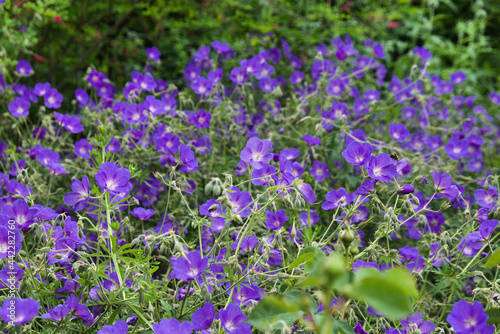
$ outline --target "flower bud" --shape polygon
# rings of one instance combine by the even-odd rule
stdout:
[[[205,186],[204,190],[205,194],[205,195],[209,196],[212,192],[214,187],[213,187],[211,183],[207,183]]]
[[[351,255],[355,256],[359,254],[359,249],[358,247],[354,245],[355,246],[350,247],[349,251]]]
[[[213,192],[214,196],[219,196],[221,192],[221,188],[220,186],[216,184],[216,185],[213,186]]]
[[[345,248],[347,249],[352,242],[353,242],[355,237],[353,232],[352,231],[348,226],[347,228],[343,230],[340,234],[340,239]]]

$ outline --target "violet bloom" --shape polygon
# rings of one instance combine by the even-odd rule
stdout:
[[[33,224],[39,210],[35,208],[30,208],[24,199],[18,199],[11,205],[6,205],[1,209],[1,213],[11,221],[15,221],[17,228],[21,228],[24,232],[25,231],[29,230],[30,225]]]
[[[279,210],[275,212],[277,213],[273,213],[273,211],[265,211],[265,212],[267,216],[266,223],[266,227],[270,230],[277,230],[281,228],[284,224],[284,222],[288,221],[290,216],[286,216],[286,214],[284,210]]]
[[[61,237],[63,238],[58,239],[55,244],[55,248],[50,251],[47,255],[47,258],[49,265],[55,264],[56,263],[63,264],[70,261],[73,258],[74,254],[75,245],[73,241],[65,237]]]
[[[326,178],[330,178],[331,174],[328,170],[328,165],[319,161],[315,161],[313,162],[313,166],[309,171],[309,173],[315,178],[317,182],[321,182]]]
[[[393,177],[397,175],[397,169],[393,159],[389,155],[385,153],[381,153],[377,156],[370,156],[364,163],[364,167],[367,169],[368,173],[372,179],[385,183],[389,183]]]
[[[4,300],[2,307],[0,309],[0,316],[4,322],[12,324],[18,326],[28,323],[32,319],[38,315],[40,306],[39,302],[33,299],[28,299],[13,298]]]
[[[251,137],[247,142],[246,147],[242,150],[240,154],[240,158],[244,161],[251,164],[254,168],[258,169],[262,168],[266,166],[268,161],[272,160],[274,155],[270,153],[272,146],[272,142],[266,139],[262,140],[256,137]]]
[[[436,171],[433,171],[433,176],[435,189],[438,193],[447,198],[451,200],[453,200],[458,194],[458,190],[457,186],[452,184],[452,178],[447,174],[440,174]]]
[[[299,224],[302,226],[310,227],[312,226],[319,221],[319,216],[315,210],[311,210],[309,211],[300,213],[299,218],[300,216]]]
[[[155,334],[191,334],[194,329],[192,324],[188,322],[181,323],[178,319],[163,319],[161,322],[152,326]]]
[[[222,213],[222,207],[221,203],[213,199],[209,199],[207,202],[199,207],[199,211],[201,215],[206,216],[213,218],[220,216]]]
[[[361,165],[370,157],[373,150],[372,146],[368,143],[360,143],[356,141],[352,141],[347,147],[347,149],[342,152],[342,155],[347,162],[354,165]]]
[[[298,180],[294,182],[295,187],[299,190],[302,195],[303,195],[306,202],[311,205],[315,202],[317,198],[310,184],[306,183],[305,184],[302,180]]]
[[[90,151],[93,150],[93,146],[89,143],[87,139],[83,138],[79,140],[74,144],[74,150],[76,155],[80,157],[85,159],[89,159],[90,157]]]
[[[426,232],[430,232],[438,234],[441,232],[441,226],[444,225],[445,221],[444,215],[442,213],[429,211],[426,213],[426,217],[428,224],[425,225],[424,230]]]
[[[89,199],[90,195],[90,187],[88,178],[84,175],[81,182],[76,178],[72,180],[71,184],[71,188],[72,192],[67,193],[64,198],[65,205],[72,206],[74,211],[77,212],[83,209],[87,203]]]
[[[83,89],[76,89],[75,92],[75,98],[81,106],[84,106],[88,104],[89,100],[89,96],[85,90]]]
[[[498,192],[496,187],[491,186],[490,185],[488,190],[481,189],[477,189],[474,194],[474,196],[477,202],[481,207],[486,209],[487,210],[492,210],[495,206],[498,199]]]
[[[205,270],[207,266],[208,262],[208,258],[203,258],[199,251],[192,251],[186,255],[186,258],[182,257],[178,258],[172,264],[172,273],[175,278],[185,281],[191,281],[195,279],[199,279]]]
[[[396,141],[401,143],[405,141],[409,136],[410,132],[403,123],[399,123],[397,124],[391,123],[389,126],[389,132],[392,138]]]
[[[182,143],[181,143],[179,148],[180,156],[181,163],[182,163],[179,169],[181,172],[185,172],[189,173],[194,172],[199,168],[198,162],[194,155],[194,153],[189,147]]]
[[[376,182],[378,182],[376,180],[368,179],[361,184],[355,192],[356,195],[368,195],[372,192],[374,191]]]
[[[113,325],[108,325],[103,327],[102,329],[97,332],[97,334],[120,334],[127,333],[128,331],[128,326],[126,322],[125,321],[117,320],[117,322]]]
[[[161,52],[154,46],[150,48],[147,48],[146,50],[146,54],[147,56],[151,61],[158,62],[160,61]]]
[[[495,327],[491,326],[487,323],[488,316],[485,312],[482,305],[476,300],[471,306],[466,300],[461,300],[455,303],[451,312],[447,317],[447,321],[453,328],[456,334],[467,334],[471,333],[486,334],[493,334]]]
[[[330,80],[327,86],[326,91],[329,95],[338,96],[342,94],[345,91],[346,87],[342,78],[337,78],[335,79]]]
[[[63,97],[55,88],[51,88],[45,93],[44,98],[45,105],[47,108],[51,108],[56,109],[60,108]]]
[[[23,97],[15,97],[13,101],[9,103],[8,108],[8,109],[13,116],[17,118],[29,116],[30,101],[27,98]]]
[[[12,254],[12,248],[14,245],[14,254],[18,254],[21,249],[21,246],[23,237],[21,233],[20,233],[18,229],[12,230],[3,224],[2,220],[2,216],[0,216],[0,259],[7,258]],[[12,245],[13,237],[15,243]],[[8,217],[4,220],[8,221]],[[14,235],[11,234],[14,233]]]
[[[201,96],[208,95],[212,92],[212,82],[201,76],[200,76],[191,82],[191,87],[194,91],[197,94]]]
[[[205,110],[201,109],[198,113],[192,112],[190,114],[188,118],[188,120],[189,124],[194,125],[198,128],[209,128],[210,126],[211,114],[206,112]]]
[[[404,195],[409,194],[414,192],[415,190],[414,186],[410,184],[405,184],[398,190],[398,194],[400,195]]]
[[[353,202],[355,198],[354,194],[347,193],[344,188],[341,188],[337,190],[332,190],[326,194],[326,201],[322,203],[322,208],[325,210],[330,210],[335,209],[339,207],[344,207],[348,205]]]
[[[31,66],[28,61],[23,60],[19,60],[16,66],[16,70],[19,74],[21,76],[31,76],[34,72],[32,67]]]
[[[155,214],[155,210],[151,209],[145,209],[141,207],[136,207],[138,208],[134,208],[133,212],[129,213],[132,215],[142,220],[147,220],[152,216]]]
[[[224,309],[219,311],[219,316],[222,325],[226,331],[230,334],[251,334],[251,325],[242,321],[249,317],[243,314],[242,314],[239,306],[235,304],[231,303]]]
[[[96,174],[95,177],[97,185],[106,190],[112,195],[120,194],[123,193],[127,194],[132,190],[132,185],[129,181],[131,175],[129,171],[112,162],[106,162],[100,166],[99,170]]]
[[[310,134],[307,134],[302,137],[302,138],[308,145],[312,146],[321,145],[321,141],[319,138],[315,137]]]
[[[228,199],[228,203],[231,207],[232,213],[243,218],[249,216],[251,212],[251,207],[248,205],[252,202],[252,198],[249,192],[244,191],[240,191],[237,187],[233,186],[234,187],[229,188],[227,192]]]
[[[272,178],[276,179],[276,168],[277,167],[266,164],[266,166],[260,169],[254,169],[251,174],[252,184],[257,185],[263,185],[263,186],[267,185]]]
[[[64,127],[70,132],[75,134],[78,133],[82,132],[84,129],[83,125],[81,125],[80,120],[78,116],[72,116],[65,114],[61,114],[57,112],[54,112],[54,118],[55,116],[57,122]]]
[[[461,158],[465,157],[469,155],[469,141],[466,139],[451,138],[445,146],[444,149],[450,159],[457,160]]]
[[[212,303],[206,302],[202,307],[197,309],[191,316],[191,321],[193,325],[194,330],[205,330],[211,326],[215,316],[215,309]]]
[[[466,238],[461,240],[460,244],[457,248],[463,252],[465,256],[471,257],[475,256],[487,243],[488,239],[499,224],[497,220],[486,220],[481,223],[478,231],[473,232],[466,236]]]
[[[408,315],[406,319],[400,319],[400,322],[404,329],[409,333],[414,333],[418,329],[420,334],[426,334],[431,333],[435,328],[435,324],[431,321],[423,321],[423,317],[421,313],[415,311],[415,313]]]
[[[234,85],[239,85],[239,86],[243,85],[247,80],[248,82],[248,76],[246,73],[246,71],[239,67],[236,67],[231,70],[230,77],[229,77],[231,81],[232,81]]]

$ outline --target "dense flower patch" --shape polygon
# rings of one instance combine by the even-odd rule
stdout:
[[[426,71],[433,55],[421,46],[413,51],[415,65],[407,70],[407,77],[387,76],[384,47],[371,39],[358,46],[348,36],[333,39],[331,45],[319,45],[312,65],[293,53],[286,41],[246,59],[239,59],[230,46],[218,41],[198,49],[185,71],[186,89],[180,90],[154,75],[163,58],[155,46],[144,51],[149,60],[142,71],[133,71],[126,87],[118,87],[103,73],[91,68],[73,97],[63,96],[48,82],[29,82],[34,69],[22,59],[8,75],[0,77],[0,91],[7,102],[0,144],[0,242],[2,305],[0,312],[3,329],[20,326],[23,332],[172,333],[250,333],[259,331],[337,333],[459,333],[493,333],[498,323],[500,289],[498,282],[500,255],[495,249],[498,242],[498,178],[495,170],[499,128],[493,115],[500,102],[500,94],[491,92],[489,106],[476,105],[474,96],[467,96],[467,77],[462,71],[442,79]]]

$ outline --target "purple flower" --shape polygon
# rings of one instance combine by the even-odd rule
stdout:
[[[28,299],[12,298],[4,300],[2,307],[0,309],[0,316],[4,322],[19,326],[27,323],[36,316],[38,315],[40,304],[39,302],[33,299]]]
[[[193,325],[194,330],[202,330],[206,329],[210,327],[214,319],[215,315],[215,309],[212,303],[207,302],[200,308],[195,311],[191,317],[191,321]]]
[[[199,251],[192,251],[185,256],[177,259],[171,263],[172,267],[172,273],[175,278],[185,281],[191,281],[195,279],[199,279],[205,270],[207,266],[208,262],[208,258],[203,258]]]
[[[424,47],[415,46],[414,51],[414,53],[418,55],[422,60],[430,60],[432,57],[432,53],[429,51]]]
[[[299,223],[301,226],[305,226],[308,227],[312,226],[319,221],[319,216],[315,210],[309,210],[311,211],[299,213],[301,214],[299,216],[300,218]]]
[[[164,319],[159,323],[153,325],[153,329],[155,334],[191,334],[194,329],[192,324],[188,322],[181,323],[178,319]]]
[[[488,210],[492,210],[496,204],[496,203],[498,199],[498,192],[496,187],[491,186],[490,185],[488,190],[481,189],[477,189],[474,194],[475,198],[480,206]]]
[[[249,317],[243,314],[242,314],[239,306],[235,304],[231,303],[224,309],[219,311],[219,316],[222,325],[226,331],[230,334],[251,334],[251,325],[242,321]]]
[[[128,170],[117,165],[112,162],[106,162],[100,166],[99,170],[96,174],[95,177],[97,185],[106,190],[112,195],[120,194],[123,193],[127,194],[132,190],[132,185],[129,181],[131,175]]]
[[[161,60],[159,59],[161,55],[160,51],[155,47],[154,46],[150,48],[147,48],[146,50],[146,54],[147,56],[151,61],[158,62]]]
[[[345,91],[346,87],[342,78],[337,78],[329,81],[326,91],[329,94],[334,96],[338,96],[342,94]]]
[[[451,138],[445,146],[444,149],[445,151],[448,155],[450,159],[457,160],[464,157],[468,156],[469,154],[468,147],[469,149],[469,141],[466,139]]]
[[[368,173],[372,179],[385,183],[389,183],[390,181],[397,173],[396,164],[395,166],[394,161],[387,153],[381,153],[377,156],[371,155],[364,163],[364,167],[367,169]]]
[[[212,91],[212,82],[201,76],[200,76],[195,79],[195,80],[191,82],[191,87],[195,92],[197,94],[202,96],[207,95],[209,95]]]
[[[36,96],[43,97],[48,91],[51,87],[50,83],[46,82],[47,83],[37,83],[34,88],[33,91],[33,92]]]
[[[84,127],[80,124],[80,120],[78,116],[72,116],[65,114],[61,114],[57,112],[54,112],[54,115],[58,123],[63,126],[70,132],[75,134],[84,131]]]
[[[56,109],[60,108],[63,97],[55,88],[51,88],[45,93],[44,98],[45,105],[47,108],[51,108]]]
[[[246,72],[246,71],[239,67],[236,67],[231,70],[230,79],[235,85],[243,85],[247,80],[248,82],[248,76]]]
[[[500,93],[496,92],[491,92],[493,93],[490,93],[489,97],[492,103],[494,103],[496,105],[500,105]]]
[[[47,255],[47,258],[49,265],[55,264],[56,263],[63,264],[69,261],[74,257],[74,253],[75,245],[73,241],[66,237],[61,237],[63,238],[58,239],[55,244],[55,248],[50,251]]]
[[[32,67],[31,66],[28,61],[23,60],[19,60],[16,66],[16,70],[19,74],[21,76],[31,76],[34,72]]]
[[[290,77],[290,83],[293,84],[297,84],[301,83],[304,77],[304,73],[300,71],[295,71]]]
[[[8,108],[8,109],[13,116],[17,118],[29,116],[30,101],[27,98],[23,97],[15,97],[13,101],[9,103]]]
[[[398,190],[398,194],[400,195],[404,195],[409,194],[414,192],[415,190],[414,186],[410,184],[405,184]]]
[[[460,71],[450,74],[450,81],[454,84],[461,84],[467,77],[467,76],[463,71]]]
[[[88,104],[89,100],[89,96],[85,90],[83,89],[76,89],[75,92],[75,98],[81,106],[84,106]]]
[[[155,210],[151,209],[146,209],[139,207],[135,208],[134,209],[130,214],[142,220],[148,220],[149,218],[155,214]]]
[[[161,152],[170,153],[175,153],[179,151],[179,145],[180,141],[179,138],[171,133],[167,133],[157,141],[157,149],[163,151]]]
[[[384,49],[381,43],[377,43],[373,45],[373,50],[374,56],[380,59],[385,59],[384,50]]]
[[[189,124],[194,125],[198,128],[209,128],[210,126],[211,114],[206,112],[205,110],[201,109],[198,113],[192,112],[190,114],[188,118],[188,120]]]
[[[306,183],[305,184],[302,180],[298,180],[293,183],[296,187],[301,193],[303,195],[306,202],[311,205],[315,202],[317,198],[310,184]]]
[[[149,74],[144,74],[138,73],[137,76],[137,83],[141,90],[149,92],[152,91],[156,88],[157,84],[153,77]]]
[[[458,190],[457,186],[452,184],[452,178],[447,174],[439,174],[439,172],[435,171],[433,171],[433,176],[435,189],[438,193],[447,198],[451,200],[458,196]]]
[[[356,195],[369,195],[375,188],[376,180],[368,179],[361,184],[355,192]]]
[[[117,320],[117,322],[113,325],[108,325],[103,327],[102,329],[97,332],[97,334],[120,334],[127,333],[128,331],[128,326],[126,322],[125,321]]]
[[[275,212],[277,213],[273,213],[273,211],[265,211],[265,212],[267,216],[266,223],[266,227],[270,230],[277,230],[281,228],[284,224],[284,222],[288,221],[290,216],[286,216],[286,212],[283,210],[279,210]]]
[[[430,211],[426,213],[426,217],[428,224],[425,225],[424,230],[426,232],[430,232],[438,234],[441,232],[441,226],[445,223],[445,219],[442,213],[436,212],[430,212]]]
[[[197,159],[194,157],[194,153],[189,147],[182,143],[181,142],[179,150],[180,154],[181,165],[179,169],[181,172],[185,172],[189,173],[194,172],[199,168]]]
[[[72,192],[67,193],[64,198],[65,204],[69,206],[73,206],[73,210],[76,212],[82,210],[88,201],[90,196],[90,187],[88,178],[83,175],[81,183],[77,178],[73,179],[71,185]]]
[[[484,334],[493,334],[495,327],[488,325],[487,320],[489,316],[485,312],[482,305],[476,300],[471,306],[466,300],[461,300],[455,303],[451,312],[447,317],[447,321],[453,328],[456,334],[467,334],[471,333]]]
[[[256,137],[253,137],[248,140],[245,148],[240,152],[240,158],[244,161],[251,164],[254,168],[258,169],[262,168],[266,166],[268,161],[272,160],[274,155],[270,153],[272,146],[272,142],[266,139],[262,140]]]
[[[347,147],[347,149],[342,152],[342,155],[347,162],[354,165],[361,165],[370,157],[373,150],[372,146],[368,143],[360,143],[356,141],[352,141]]]
[[[308,145],[312,146],[321,145],[321,141],[319,138],[315,137],[310,134],[307,134],[302,137],[302,138]]]
[[[430,321],[423,321],[423,317],[421,313],[415,311],[415,313],[408,315],[406,319],[400,319],[400,322],[404,329],[408,331],[408,333],[413,333],[417,329],[423,334],[427,334],[432,332],[435,328],[434,322]]]
[[[231,207],[233,214],[240,216],[242,218],[249,216],[251,212],[251,209],[249,205],[252,201],[252,198],[249,192],[241,191],[236,187],[233,186],[232,188],[228,189],[227,193],[228,195],[228,202]]]
[[[330,210],[335,209],[339,207],[344,207],[348,205],[353,202],[355,198],[354,194],[347,193],[344,188],[341,188],[337,190],[332,190],[326,194],[326,202],[323,202],[322,207],[325,210]]]
[[[276,167],[269,165],[266,164],[266,166],[260,169],[254,169],[252,172],[251,176],[252,180],[252,184],[257,185],[267,185],[272,178],[275,179],[276,177]]]
[[[213,218],[220,216],[222,213],[222,207],[221,203],[213,199],[209,199],[206,203],[200,206],[199,211],[201,215],[207,216]]]
[[[405,141],[409,136],[410,132],[403,123],[399,123],[397,124],[391,123],[389,126],[389,131],[392,138],[396,141],[401,143]]]
[[[12,255],[12,247],[14,247],[14,254],[18,254],[21,249],[21,245],[23,237],[22,236],[18,229],[12,230],[6,226],[9,219],[7,217],[5,224],[1,221],[4,219],[0,214],[0,259],[9,257],[9,255]],[[14,245],[12,244],[12,240],[14,240]]]
[[[315,178],[317,182],[321,182],[326,178],[330,178],[331,174],[328,170],[328,165],[325,163],[320,162],[315,160],[313,163],[313,168],[310,169],[309,172]]]
[[[90,157],[90,151],[93,150],[93,146],[89,143],[87,139],[83,138],[79,140],[74,144],[74,150],[76,155],[80,157],[85,159],[89,159]]]
[[[15,222],[18,228],[20,228],[25,231],[29,230],[30,225],[33,224],[39,210],[35,208],[30,208],[24,199],[18,199],[11,205],[7,205],[2,208],[1,213],[11,220]]]

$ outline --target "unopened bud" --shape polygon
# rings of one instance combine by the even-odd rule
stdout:
[[[214,188],[211,183],[207,183],[204,189],[205,195],[207,195],[207,196],[211,194]]]
[[[354,234],[350,228],[348,226],[347,228],[343,230],[340,234],[340,239],[345,248],[347,249],[349,246],[354,240]]]

